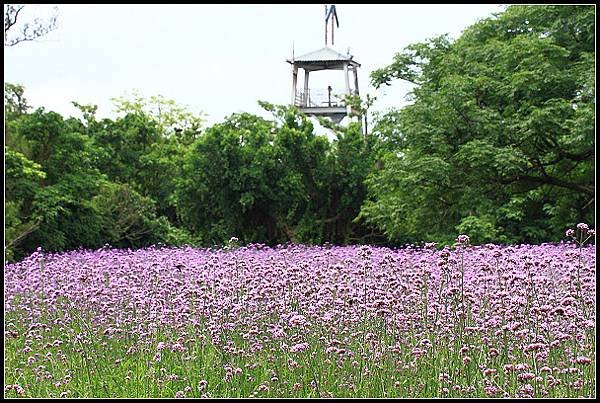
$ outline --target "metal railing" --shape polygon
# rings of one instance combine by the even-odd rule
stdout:
[[[334,89],[308,89],[308,91],[300,90],[296,92],[295,96],[294,105],[300,107],[341,107],[345,106],[343,102],[345,94],[344,90]]]

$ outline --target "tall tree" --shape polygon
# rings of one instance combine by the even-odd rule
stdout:
[[[385,167],[368,178],[369,196],[362,209],[361,217],[383,229],[395,241],[429,238],[452,240],[457,231],[471,233],[475,241],[514,241],[537,242],[560,239],[562,229],[579,221],[593,221],[594,183],[595,82],[594,65],[595,6],[537,6],[509,6],[507,10],[470,26],[454,43],[444,36],[409,46],[394,57],[393,63],[371,74],[373,85],[380,86],[401,78],[417,85],[412,94],[414,103],[393,114],[387,121],[399,125],[397,130],[384,129],[384,133],[395,133],[384,159]]]
[[[157,94],[147,99],[135,91],[130,96],[113,98],[116,110],[121,116],[113,120],[107,119],[97,122],[94,115],[95,110],[89,106],[78,105],[86,118],[88,131],[103,152],[101,158],[101,165],[111,181],[130,184],[141,195],[152,198],[157,206],[157,215],[166,215],[173,224],[178,223],[174,202],[174,178],[179,176],[185,151],[192,142],[200,135],[203,122],[202,114],[194,114],[187,107],[179,105],[174,101]]]
[[[267,120],[251,114],[234,114],[223,122],[210,127],[188,150],[181,175],[177,180],[176,202],[178,215],[189,231],[199,234],[206,244],[220,243],[234,236],[245,242],[265,242],[270,244],[285,242],[321,243],[326,242],[345,243],[357,240],[358,235],[364,235],[364,225],[354,222],[367,189],[362,184],[371,166],[369,148],[366,144],[359,125],[354,125],[345,130],[338,130],[338,138],[333,142],[315,133],[312,122],[295,108],[271,105],[262,101],[261,106],[273,113],[275,120]]]

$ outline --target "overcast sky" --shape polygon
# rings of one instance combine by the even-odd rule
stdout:
[[[277,104],[289,104],[291,93],[291,67],[284,60],[291,57],[293,44],[296,56],[324,47],[324,5],[219,5],[58,5],[58,29],[36,42],[26,42],[4,49],[5,82],[24,84],[26,97],[33,107],[43,106],[67,116],[81,117],[70,101],[99,105],[99,117],[115,117],[110,98],[127,94],[137,88],[146,97],[160,94],[190,108],[195,113],[203,112],[209,126],[236,112],[247,112],[268,116],[257,104],[258,99]],[[335,49],[345,54],[347,49],[362,66],[359,70],[359,92],[378,96],[373,110],[381,110],[406,103],[404,97],[410,87],[399,81],[384,89],[375,90],[369,83],[369,72],[391,63],[394,54],[409,44],[447,33],[454,39],[469,25],[506,7],[499,5],[360,5],[340,4],[336,6],[340,25],[335,32]],[[51,15],[51,6],[27,5],[25,17]],[[339,81],[332,86],[343,87],[344,79],[340,70]]]

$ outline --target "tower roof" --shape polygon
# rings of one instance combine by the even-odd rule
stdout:
[[[287,62],[291,64],[312,65],[323,65],[323,66],[332,64],[335,65],[344,62],[349,62],[349,64],[360,67],[360,64],[352,59],[353,55],[344,55],[327,46],[303,55],[291,59],[287,59]]]

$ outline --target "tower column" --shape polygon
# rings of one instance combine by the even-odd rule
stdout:
[[[309,91],[308,87],[309,79],[309,70],[305,70],[307,69],[305,67],[304,91],[304,93],[303,102],[304,106],[307,107],[309,106],[309,96],[308,91]]]
[[[343,65],[344,74],[345,78],[345,85],[346,87],[345,92],[346,96],[351,94],[350,90],[348,64],[346,61]],[[346,112],[348,116],[351,114],[351,107],[348,103],[346,106]]]
[[[354,78],[355,94],[358,95],[359,95],[359,89],[358,82],[357,69],[355,65],[353,68]]]
[[[346,89],[345,93],[348,94],[350,94],[349,74],[348,68],[348,64],[347,62],[343,64],[343,65],[345,80]]]
[[[293,81],[292,86],[291,105],[296,105],[297,84],[298,67],[294,63],[292,69]]]

